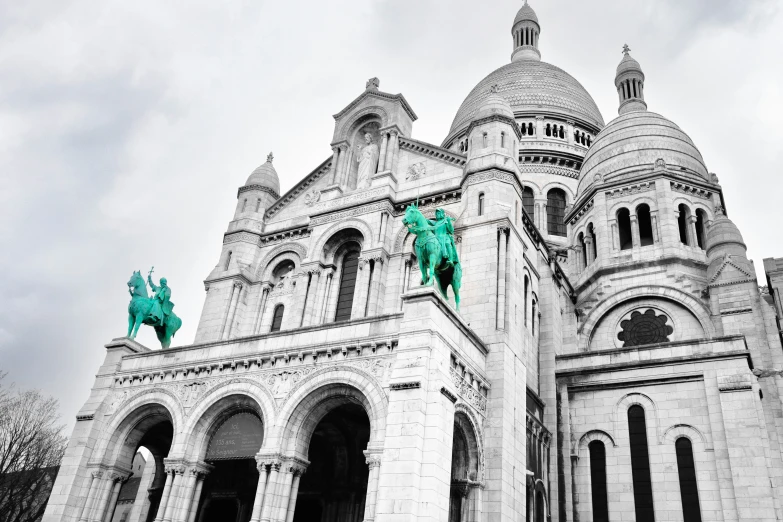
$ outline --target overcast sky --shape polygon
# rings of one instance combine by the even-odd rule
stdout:
[[[109,339],[126,335],[128,298],[126,283],[134,269],[168,277],[182,326],[173,344],[192,343],[204,298],[203,280],[218,260],[223,233],[233,214],[237,189],[272,150],[284,192],[329,156],[335,114],[362,92],[368,77],[379,76],[383,92],[403,93],[419,117],[412,137],[440,145],[462,100],[480,79],[511,59],[511,23],[523,0],[372,0],[205,2],[116,1],[80,2],[42,1],[0,3],[0,349],[0,367],[21,387],[37,387],[58,398],[68,430],[89,392]],[[594,97],[607,123],[618,114],[613,77],[626,41],[646,73],[645,94],[650,109],[671,118],[691,136],[723,186],[729,214],[741,229],[761,279],[763,257],[783,256],[781,225],[783,86],[783,2],[776,0],[533,0],[542,26],[541,57],[574,75]],[[158,347],[153,331],[143,326],[138,339],[147,346]]]

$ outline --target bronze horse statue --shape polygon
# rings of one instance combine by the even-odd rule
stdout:
[[[426,286],[432,285],[435,280],[444,299],[448,300],[448,287],[451,286],[454,292],[456,310],[459,311],[462,270],[453,239],[453,231],[452,218],[446,216],[442,209],[436,210],[436,222],[431,221],[424,216],[414,203],[407,207],[402,223],[416,236],[415,245],[415,251],[422,277],[421,283]]]
[[[131,298],[128,308],[128,328],[127,337],[135,340],[140,324],[146,324],[152,326],[155,330],[158,339],[164,349],[170,347],[171,340],[182,324],[182,320],[172,312],[160,318],[151,313],[155,305],[155,299],[149,297],[146,284],[139,271],[135,271],[128,282],[129,291]]]

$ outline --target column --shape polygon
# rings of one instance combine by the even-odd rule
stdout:
[[[374,266],[369,285],[369,290],[367,312],[367,316],[374,316],[376,315],[379,296],[379,281],[380,281],[383,268],[383,260],[380,256],[373,260]]]
[[[499,238],[498,261],[497,288],[497,329],[504,330],[505,326],[506,283],[506,268],[507,246],[507,234],[509,230],[507,227],[498,227]]]
[[[321,269],[316,268],[309,270],[310,277],[305,304],[304,315],[302,325],[307,326],[313,323],[314,310],[320,285],[320,279]]]
[[[275,493],[276,485],[281,464],[278,462],[270,462],[270,472],[264,494],[264,498],[261,518],[261,522],[270,522],[270,518],[272,514],[272,510],[275,497]]]
[[[300,327],[304,318],[308,285],[310,276],[308,271],[304,270],[295,275],[296,281],[293,298],[293,304],[291,308],[291,315],[288,321],[284,316],[284,327],[287,323],[288,327]],[[289,313],[286,309],[286,315]]]
[[[377,502],[378,480],[380,471],[381,457],[381,453],[372,453],[365,449],[366,462],[369,468],[368,484],[367,488],[365,505],[364,522],[372,522],[375,517],[376,506]]]
[[[196,484],[195,491],[192,496],[189,505],[189,511],[187,511],[185,520],[188,522],[194,522],[198,513],[198,507],[206,474],[203,472],[199,472],[196,479]]]
[[[382,139],[380,147],[380,151],[379,164],[378,171],[381,172],[386,170],[386,161],[388,142],[388,133],[384,131],[382,134]]]
[[[347,144],[339,144],[340,152],[339,179],[338,184],[343,185],[347,185],[348,180],[347,175],[350,169],[350,163],[351,157]]]
[[[635,249],[640,247],[640,236],[638,223],[638,219],[636,214],[631,214],[630,218],[632,233],[632,238],[633,248]]]
[[[86,501],[82,509],[81,515],[79,517],[79,522],[85,522],[87,521],[99,487],[103,473],[102,471],[91,471],[91,478]]]
[[[306,469],[307,465],[298,461],[289,465],[289,473],[286,474],[292,478],[285,480],[291,485],[285,488],[281,497],[281,510],[279,520],[282,522],[292,522],[294,515],[300,480]]]
[[[313,312],[313,316],[311,324],[316,325],[322,325],[324,313],[324,306],[328,296],[334,271],[334,268],[326,268],[322,273],[319,279],[319,287],[316,294],[316,299]]]
[[[222,335],[223,340],[230,338],[232,328],[237,306],[243,285],[241,281],[234,281],[232,289],[232,293],[228,312]]]
[[[575,122],[573,121],[567,121],[567,140],[570,145],[574,145],[575,141],[574,139],[575,127]]]
[[[268,477],[267,464],[264,460],[259,461],[257,458],[257,467],[259,474],[259,478],[252,511],[251,522],[259,522],[261,518],[261,513]]]
[[[328,298],[326,302],[325,311],[323,319],[323,323],[333,322],[335,317],[337,303],[339,296],[339,287],[341,276],[341,272],[337,271],[332,275],[331,286],[328,293]]]
[[[544,135],[544,117],[542,116],[537,116],[536,119],[536,136],[539,137],[543,137]]]
[[[585,247],[587,250],[586,254],[587,260],[588,265],[592,264],[595,260],[593,245],[594,239],[592,235],[585,235]]]
[[[689,240],[689,245],[697,249],[699,248],[697,234],[695,225],[697,220],[697,217],[693,215],[687,217],[688,225],[688,232],[690,237]]]
[[[269,294],[273,287],[272,283],[262,283],[260,302],[253,330],[253,333],[256,334],[260,333],[261,321],[265,310],[266,304]]]
[[[89,519],[90,521],[97,522],[102,522],[103,516],[111,491],[114,480],[112,474],[107,474],[100,484],[99,487],[99,493],[96,497],[96,502],[92,514]]]
[[[656,244],[660,243],[660,233],[658,229],[658,210],[651,210],[651,223],[653,236],[653,240]]]
[[[385,212],[381,212],[381,223],[379,233],[378,241],[379,245],[383,245],[385,243],[388,218],[388,214]]]
[[[581,244],[579,244],[574,247],[575,251],[575,259],[574,265],[576,273],[579,274],[586,268],[583,265],[583,261],[582,248]]]
[[[113,517],[120,491],[122,485],[128,477],[117,475],[114,481],[113,487],[103,522],[111,522]]]
[[[391,134],[390,148],[391,158],[391,165],[389,170],[396,173],[397,169],[398,159],[399,154],[398,131],[392,129]]]
[[[186,522],[189,516],[194,494],[195,494],[196,484],[198,478],[199,472],[198,468],[190,468],[187,473],[184,485],[182,486],[180,496],[179,507],[174,514],[173,519],[176,522]]]
[[[286,511],[287,511],[290,495],[293,479],[294,467],[290,465],[284,465],[284,468],[280,482],[280,492],[277,499],[277,505],[275,510],[277,514],[274,519],[276,522],[284,521],[287,515]]]
[[[334,185],[336,182],[336,178],[338,170],[338,166],[339,156],[340,150],[338,146],[332,146],[333,154],[331,169],[329,185]]]
[[[163,522],[171,522],[174,516],[179,501],[182,481],[184,472],[184,467],[178,467],[173,470],[173,477],[171,487],[169,493],[169,498],[166,507],[165,513],[163,518]]]
[[[545,211],[546,199],[544,198],[538,197],[534,199],[534,215],[533,217],[536,228],[543,234],[547,234],[546,227],[546,209]]]
[[[353,301],[351,317],[353,319],[363,318],[365,315],[370,279],[371,265],[370,260],[360,256],[359,261],[359,267]]]
[[[167,476],[161,498],[154,521],[155,522],[162,522],[165,512],[166,506],[168,502],[172,483],[174,474],[172,469],[166,469],[165,471]]]
[[[613,251],[617,251],[620,247],[619,238],[619,232],[617,222],[615,219],[609,220],[611,234],[611,247]]]

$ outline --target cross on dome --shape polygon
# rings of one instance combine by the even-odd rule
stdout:
[[[267,161],[268,163],[272,163],[274,158],[273,154],[274,153],[270,152],[267,157]]]
[[[623,53],[626,55],[628,55],[631,50],[628,44],[624,44],[623,49]]]

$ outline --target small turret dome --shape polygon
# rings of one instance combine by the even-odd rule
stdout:
[[[259,185],[273,190],[276,196],[279,196],[280,192],[280,184],[278,175],[272,164],[273,160],[273,155],[271,152],[267,157],[267,161],[255,169],[248,178],[244,186]]]
[[[728,261],[750,278],[755,274],[753,267],[747,257],[747,249],[742,236],[736,225],[725,214],[722,208],[718,207],[715,211],[715,219],[706,231],[705,244],[709,265],[707,274],[710,281],[714,281]]]
[[[506,99],[498,93],[498,85],[495,84],[491,86],[489,94],[482,102],[473,119],[473,121],[496,115],[502,115],[514,121],[514,113]]]
[[[622,73],[631,71],[638,72],[644,74],[638,61],[636,60],[627,53],[625,53],[623,58],[618,65],[616,72],[616,76],[620,76]]]
[[[518,12],[514,20],[514,25],[519,22],[524,21],[531,21],[539,23],[539,21],[535,12],[530,5],[526,2]]]

